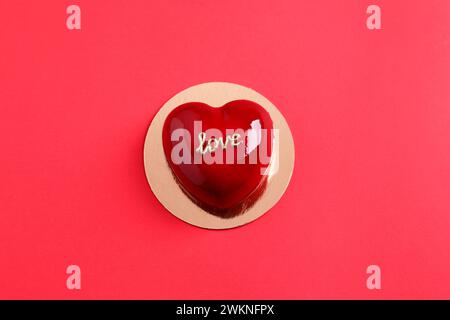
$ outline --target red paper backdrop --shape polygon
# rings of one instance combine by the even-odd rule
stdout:
[[[237,1],[3,1],[0,5],[0,298],[191,298],[296,298],[450,298],[450,2],[445,0],[397,1]],[[168,98],[191,85],[213,81],[229,81],[251,87],[269,98],[286,116],[296,143],[296,164],[291,184],[281,201],[263,217],[245,227],[223,231],[209,231],[190,226],[168,213],[152,194],[144,174],[142,150],[146,131],[153,116]],[[66,29],[66,6],[77,3],[82,9],[82,31]],[[72,263],[82,267],[82,291],[66,289],[66,267]],[[366,289],[366,268],[373,263],[382,267],[382,290]],[[382,30],[369,31],[366,27],[367,5],[378,4],[382,11]]]

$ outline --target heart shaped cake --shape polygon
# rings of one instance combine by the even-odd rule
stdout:
[[[188,197],[200,207],[211,214],[224,218],[230,218],[243,213],[255,203],[263,194],[267,184],[269,168],[272,160],[273,128],[273,123],[268,112],[257,103],[246,100],[235,100],[217,108],[198,102],[189,102],[176,107],[167,117],[164,123],[162,137],[164,152],[168,163],[179,186]]]

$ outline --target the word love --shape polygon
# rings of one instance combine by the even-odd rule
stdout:
[[[207,135],[204,131],[198,134],[199,145],[196,150],[198,152],[202,154],[210,153],[214,152],[219,148],[226,149],[228,145],[235,147],[239,145],[243,142],[239,133],[235,133],[231,135],[227,135],[224,143],[223,137],[217,137],[219,138],[213,137],[207,139]]]

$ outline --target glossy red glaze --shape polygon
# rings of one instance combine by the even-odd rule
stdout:
[[[264,191],[267,183],[267,175],[263,174],[267,168],[272,155],[273,123],[267,111],[255,102],[244,100],[235,100],[219,108],[214,108],[204,103],[192,102],[181,105],[172,111],[165,120],[162,137],[164,150],[167,161],[182,190],[198,205],[212,214],[225,218],[234,216],[244,212],[247,208],[251,207]],[[207,141],[201,143],[199,134],[205,132],[204,140],[223,138],[222,141],[216,140],[211,140],[211,148],[218,146],[216,150],[207,149]],[[203,154],[197,150],[202,145]],[[216,163],[210,164],[214,158]],[[234,132],[241,135],[233,136]],[[198,127],[201,120],[201,129]]]

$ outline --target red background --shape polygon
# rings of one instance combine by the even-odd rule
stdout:
[[[0,298],[248,298],[450,298],[450,2],[445,0],[399,1],[200,1],[5,1],[0,2]],[[168,213],[152,194],[145,177],[142,152],[145,134],[153,116],[168,98],[191,85],[213,81],[227,81],[251,87],[267,97],[282,111],[291,127],[296,146],[296,164],[291,184],[281,201],[263,217],[242,228],[223,231],[209,231],[190,226]],[[66,6],[77,3],[82,9],[82,31],[69,31],[66,27]],[[66,266],[77,263],[82,269],[82,291],[66,289]],[[366,266],[377,263],[382,269],[382,290],[366,289]],[[382,30],[369,31],[366,27],[367,5],[378,4],[382,11]]]

